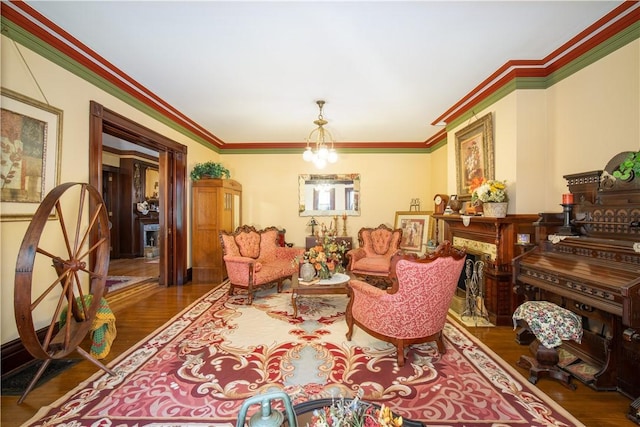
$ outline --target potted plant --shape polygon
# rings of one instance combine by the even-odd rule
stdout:
[[[490,180],[485,181],[473,191],[471,201],[477,203],[482,201],[484,216],[497,217],[501,218],[506,216],[508,204],[508,196],[506,192],[506,181]]]
[[[624,181],[629,181],[633,179],[635,175],[640,174],[640,151],[638,152],[632,152],[628,153],[624,160],[620,164],[617,170],[613,171],[613,176],[617,179]]]
[[[230,174],[229,170],[220,163],[210,161],[202,163],[196,163],[190,173],[190,177],[194,182],[203,178],[224,178],[222,177],[230,178]]]

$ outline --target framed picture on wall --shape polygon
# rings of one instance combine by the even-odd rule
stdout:
[[[431,216],[434,213],[431,211],[398,211],[395,215],[395,228],[403,229],[402,239],[400,245],[400,249],[421,254],[425,253],[427,249],[429,241],[433,239],[434,231],[434,222]]]
[[[62,125],[62,110],[1,87],[1,121],[0,132],[2,148],[0,155],[1,195],[2,206],[1,217],[2,221],[12,221],[29,220],[47,194],[59,184]]]
[[[473,190],[481,184],[485,180],[494,179],[494,149],[492,112],[484,116],[462,129],[455,134],[455,146],[457,181],[457,192],[460,200],[470,200]]]

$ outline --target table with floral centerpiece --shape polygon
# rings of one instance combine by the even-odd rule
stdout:
[[[337,398],[339,399],[318,399],[296,404],[293,408],[299,427],[326,427],[327,425],[381,427],[424,427],[423,422],[407,419],[403,419],[382,406],[357,399]]]

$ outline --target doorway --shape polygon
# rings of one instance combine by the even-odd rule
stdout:
[[[159,284],[163,286],[182,285],[187,281],[186,251],[186,161],[187,147],[130,120],[92,101],[90,105],[90,130],[89,183],[102,192],[104,191],[103,180],[103,135],[109,135],[158,152],[158,227],[157,242],[159,246],[158,262],[159,272]],[[120,209],[129,209],[121,205]]]

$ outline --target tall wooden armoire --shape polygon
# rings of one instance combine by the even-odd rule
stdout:
[[[242,185],[236,181],[229,179],[202,179],[193,182],[192,193],[192,282],[197,283],[205,283],[220,284],[226,277],[226,272],[219,235],[219,231],[234,231],[241,223],[241,203]]]

